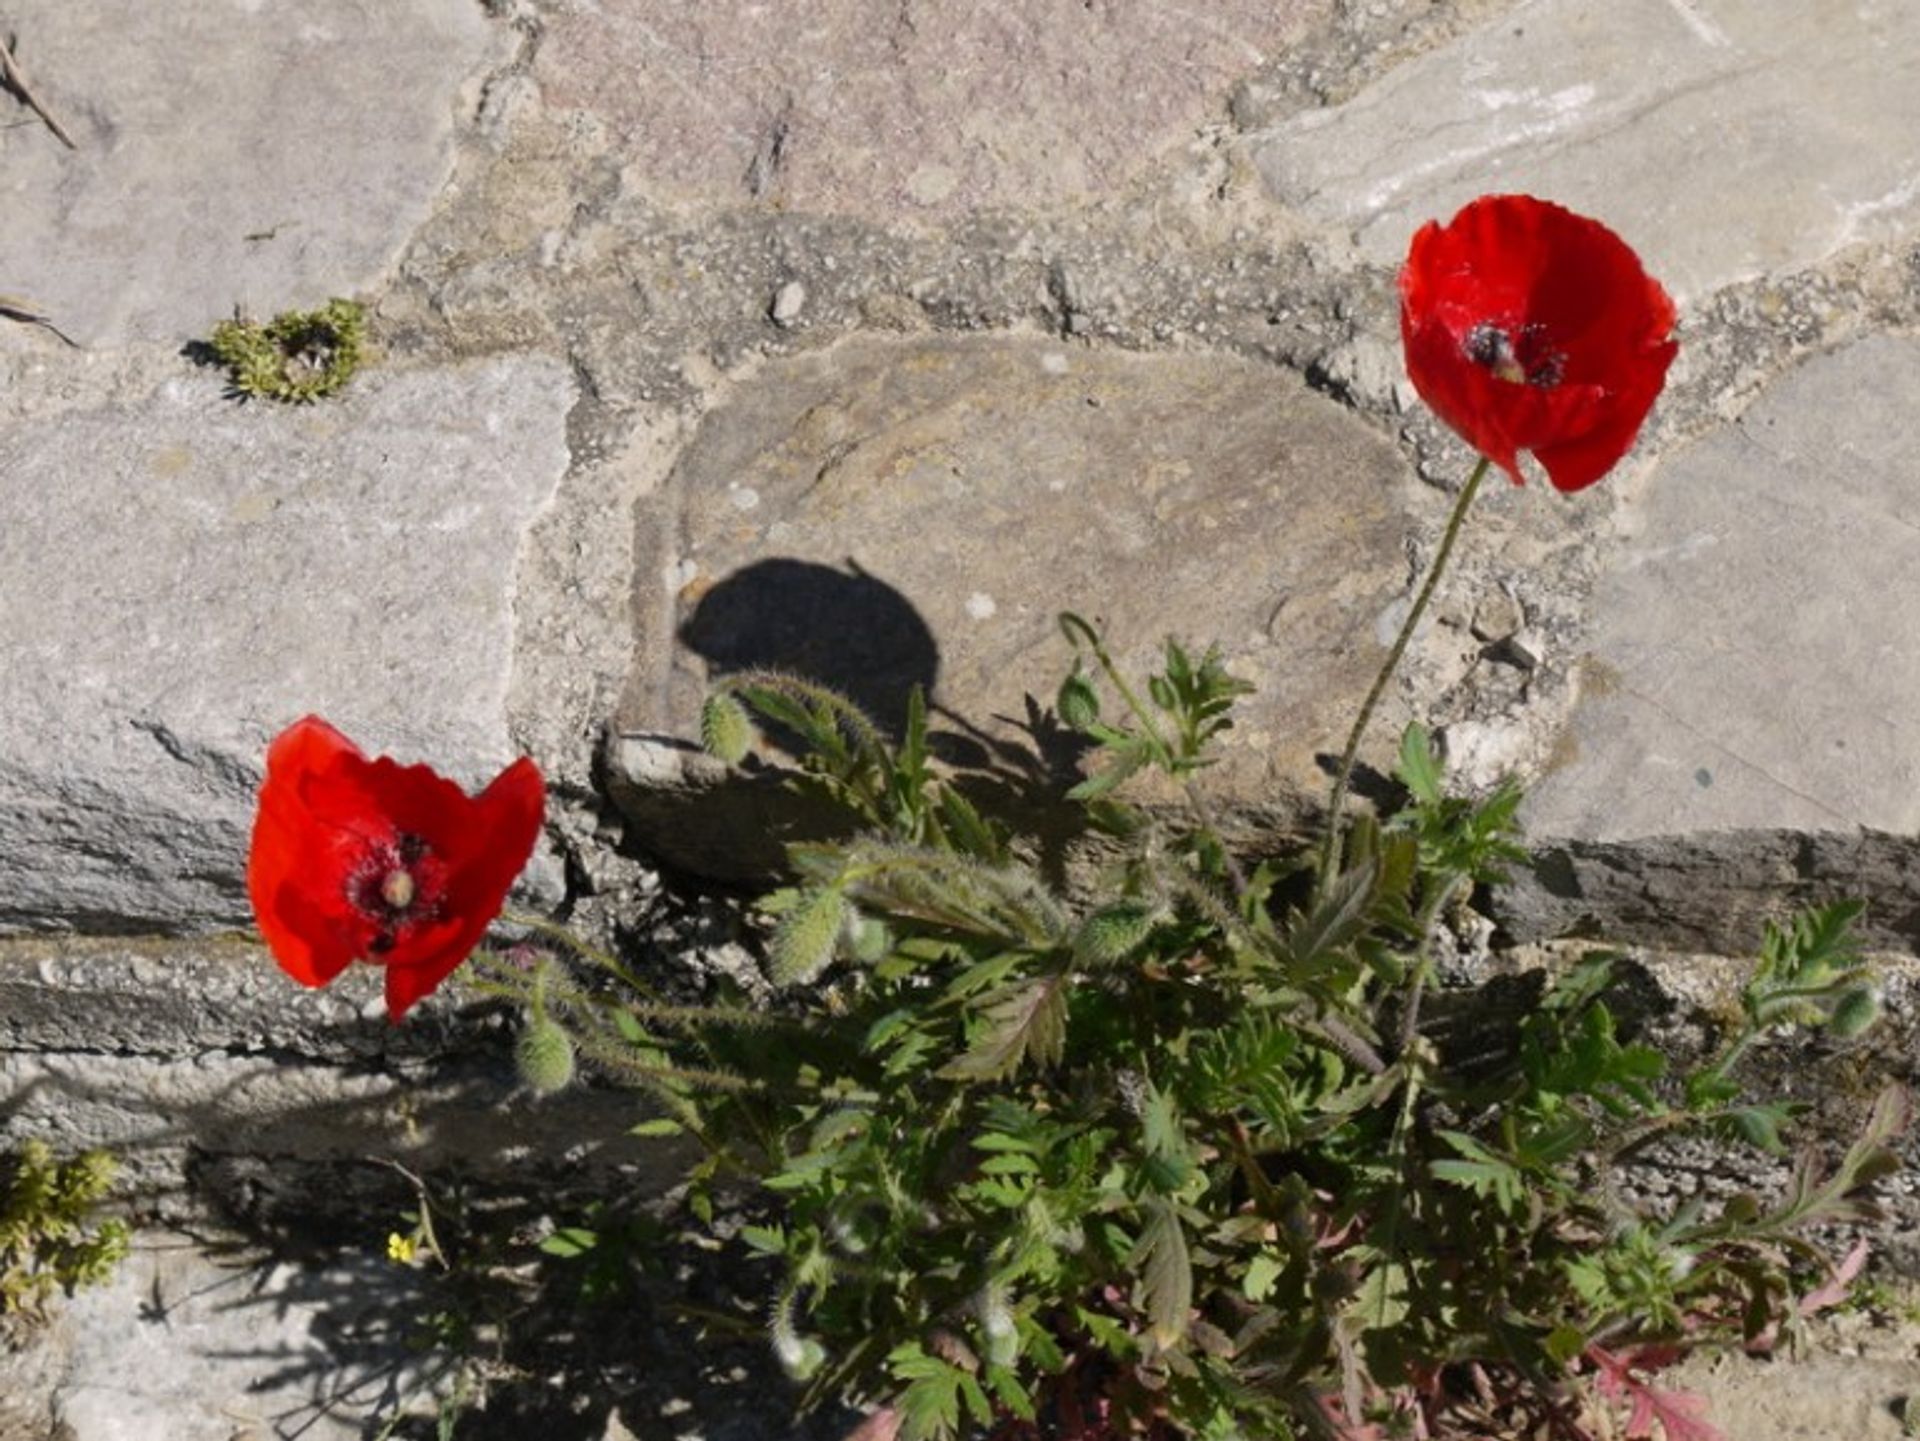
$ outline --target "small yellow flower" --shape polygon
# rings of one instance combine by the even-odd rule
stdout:
[[[389,1259],[401,1264],[411,1264],[415,1258],[418,1249],[416,1241],[411,1237],[396,1232],[390,1234],[387,1240],[387,1252]]]

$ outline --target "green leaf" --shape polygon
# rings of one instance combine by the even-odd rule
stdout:
[[[1512,1214],[1524,1205],[1526,1190],[1523,1174],[1504,1158],[1491,1151],[1472,1137],[1460,1132],[1443,1130],[1436,1133],[1464,1160],[1439,1159],[1430,1163],[1430,1170],[1436,1178],[1464,1187],[1477,1196],[1493,1199],[1503,1212]]]
[[[1416,801],[1424,805],[1437,806],[1445,800],[1442,771],[1432,749],[1429,735],[1421,725],[1414,723],[1408,725],[1402,736],[1396,775]]]
[[[1071,788],[1067,793],[1067,799],[1082,802],[1090,801],[1105,797],[1143,767],[1151,758],[1151,747],[1147,744],[1130,738],[1125,747],[1114,751],[1108,763],[1100,770]]]
[[[954,1080],[992,1081],[1009,1077],[1026,1061],[1042,1067],[1057,1064],[1064,1050],[1068,1004],[1067,976],[1056,974],[1018,983],[995,994],[980,1010],[981,1029],[967,1052],[943,1068],[939,1075]]]
[[[1184,1230],[1173,1203],[1165,1197],[1152,1197],[1146,1204],[1147,1222],[1128,1262],[1140,1278],[1143,1306],[1155,1340],[1162,1348],[1173,1347],[1187,1332],[1192,1307],[1193,1281],[1192,1266]]]
[[[1285,1268],[1285,1260],[1263,1253],[1255,1256],[1249,1264],[1243,1280],[1243,1291],[1248,1300],[1257,1303],[1265,1301],[1272,1294],[1275,1284]]]
[[[681,1122],[671,1117],[657,1117],[642,1121],[629,1128],[628,1134],[637,1137],[664,1137],[684,1134],[685,1128]]]
[[[578,1227],[565,1227],[558,1229],[538,1243],[537,1249],[545,1254],[565,1259],[574,1259],[595,1249],[599,1242],[599,1235],[591,1229]]]
[[[1379,1261],[1368,1270],[1348,1304],[1343,1320],[1356,1333],[1386,1330],[1400,1323],[1410,1312],[1408,1271],[1402,1263]]]
[[[1324,899],[1305,917],[1296,917],[1285,940],[1286,955],[1293,965],[1308,971],[1361,934],[1366,928],[1378,877],[1378,867],[1371,861],[1343,872],[1328,888]]]

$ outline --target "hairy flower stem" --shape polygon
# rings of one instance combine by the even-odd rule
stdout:
[[[1444,571],[1467,514],[1492,463],[1482,455],[1457,498],[1433,561],[1384,663],[1362,705],[1347,740],[1332,789],[1321,851],[1317,888],[1323,896],[1340,869],[1343,845],[1342,810],[1361,740],[1386,687],[1392,679]]]

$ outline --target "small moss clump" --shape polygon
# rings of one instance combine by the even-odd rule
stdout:
[[[105,1280],[129,1250],[130,1232],[118,1218],[91,1223],[91,1213],[109,1190],[116,1165],[104,1151],[90,1151],[68,1161],[58,1161],[46,1143],[28,1140],[9,1158],[0,1159],[0,1337],[43,1318],[46,1303],[56,1294]]]
[[[263,325],[235,318],[216,327],[209,343],[214,356],[229,368],[234,391],[239,395],[306,403],[335,392],[345,385],[362,362],[366,310],[357,302],[337,298],[315,311],[285,311]]]

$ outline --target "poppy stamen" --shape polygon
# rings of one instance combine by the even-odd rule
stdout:
[[[413,875],[407,869],[396,869],[389,872],[380,885],[380,899],[392,910],[403,912],[409,908],[415,897],[417,889]]]
[[[1468,332],[1462,342],[1462,351],[1470,361],[1488,370],[1498,379],[1514,384],[1528,384],[1548,389],[1559,383],[1564,373],[1565,356],[1548,348],[1545,327],[1535,323],[1511,331],[1491,322],[1480,322]]]

